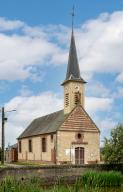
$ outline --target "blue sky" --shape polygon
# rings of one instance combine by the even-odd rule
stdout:
[[[15,0],[10,1],[8,0],[0,0],[0,5],[1,3],[0,9],[1,17],[6,17],[13,20],[14,19],[20,19],[30,25],[40,25],[53,24],[59,24],[70,25],[69,11],[70,13],[72,7],[74,3],[76,7],[76,16],[77,14],[76,20],[76,24],[80,24],[83,21],[97,17],[100,13],[105,12],[107,12],[112,13],[113,11],[122,10],[123,8],[123,1],[121,0],[108,0],[98,1],[100,0],[95,0],[91,1],[87,0],[65,0],[61,1],[57,0],[49,1],[51,0],[28,0],[24,1],[24,0],[19,1]]]
[[[71,31],[71,18],[70,14],[73,4],[75,4],[76,13],[74,30],[80,67],[82,77],[88,82],[85,93],[86,99],[86,103],[85,107],[87,111],[97,124],[101,131],[101,142],[104,137],[109,137],[111,129],[120,122],[123,122],[123,66],[122,62],[123,58],[123,0],[105,0],[101,1],[97,0],[64,0],[60,1],[56,0],[23,0],[19,1],[15,0],[0,0],[0,86],[0,106],[5,106],[6,110],[16,109],[17,111],[13,113],[7,114],[8,118],[6,125],[6,144],[13,144],[19,135],[31,121],[34,118],[63,108],[63,89],[59,84],[64,80],[67,66],[68,55]]]

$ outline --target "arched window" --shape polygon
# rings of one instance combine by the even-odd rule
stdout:
[[[54,138],[53,134],[51,134],[51,142],[53,142],[53,138]]]
[[[46,138],[42,138],[42,152],[46,152]]]
[[[29,153],[30,152],[32,152],[32,142],[31,138],[28,142]]]
[[[19,153],[23,152],[22,151],[21,141],[19,141]]]
[[[79,140],[80,138],[81,140],[82,136],[79,132],[77,136]]]

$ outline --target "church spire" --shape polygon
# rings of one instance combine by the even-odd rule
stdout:
[[[66,77],[65,81],[61,84],[63,85],[67,82],[71,80],[74,81],[74,80],[77,81],[81,81],[82,83],[86,83],[81,77],[80,72],[78,60],[76,48],[74,34],[74,17],[75,15],[74,8],[73,6],[72,17],[72,27],[71,40],[69,52],[69,56],[67,70]]]
[[[73,79],[78,79],[82,78],[80,76],[80,71],[78,61],[77,55],[75,42],[74,33],[73,29],[72,28],[71,41],[69,53],[68,65],[67,69],[66,80]]]

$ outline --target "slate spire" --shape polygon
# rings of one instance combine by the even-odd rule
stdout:
[[[71,40],[69,52],[68,64],[67,69],[66,78],[64,82],[61,84],[63,85],[67,82],[71,80],[74,81],[74,80],[77,81],[81,81],[82,83],[86,83],[81,77],[80,72],[78,60],[76,48],[74,35],[73,26],[72,29]]]
[[[80,71],[78,61],[75,42],[74,36],[73,29],[72,30],[71,41],[69,53],[68,65],[67,69],[66,80],[70,80],[68,79],[71,78],[72,75],[72,78],[78,78],[79,80],[80,76]]]
[[[78,81],[83,83],[87,83],[81,78],[80,72],[78,60],[76,48],[74,34],[74,20],[75,12],[75,8],[73,5],[73,9],[71,14],[72,18],[72,27],[71,40],[69,52],[68,64],[67,69],[66,78],[62,84],[63,86],[66,82],[71,81]]]

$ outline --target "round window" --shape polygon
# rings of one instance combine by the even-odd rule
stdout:
[[[80,138],[82,137],[80,133],[78,133],[77,137],[78,135],[78,139],[82,139]]]

